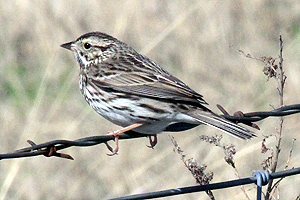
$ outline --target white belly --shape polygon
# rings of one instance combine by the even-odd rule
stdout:
[[[162,102],[156,100],[143,98],[139,99],[129,98],[114,98],[110,96],[109,97],[110,93],[103,92],[102,95],[99,95],[99,91],[96,91],[91,85],[87,85],[85,90],[83,90],[85,98],[92,108],[99,114],[108,120],[117,125],[124,127],[137,123],[146,123],[142,126],[134,129],[134,131],[145,134],[154,134],[162,132],[174,119],[177,114],[174,114],[168,103]],[[150,105],[155,105],[155,107],[151,107]],[[95,99],[92,102],[91,99]]]

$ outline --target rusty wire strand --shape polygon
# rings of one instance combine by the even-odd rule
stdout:
[[[114,140],[114,136],[104,135],[96,136],[87,137],[79,139],[73,141],[69,140],[55,140],[39,144],[36,144],[28,139],[28,143],[32,146],[20,149],[10,153],[0,154],[0,160],[5,159],[9,159],[25,157],[29,157],[41,155],[44,155],[48,157],[53,156],[65,158],[72,159],[72,157],[66,154],[60,154],[56,152],[73,146],[84,147],[97,145],[102,143],[106,143],[111,140]],[[289,115],[297,113],[300,113],[300,104],[293,104],[295,105],[284,106],[280,108],[271,111],[246,113],[241,115],[236,116],[232,116],[227,113],[224,108],[222,108],[226,114],[221,116],[231,121],[242,123],[249,125],[249,123],[256,122],[264,119],[271,116],[276,117]],[[175,123],[170,125],[164,130],[170,132],[177,132],[187,130],[199,125],[184,123]],[[120,135],[120,140],[125,139],[131,139],[143,137],[147,137],[147,135],[137,133],[133,131],[129,131]]]

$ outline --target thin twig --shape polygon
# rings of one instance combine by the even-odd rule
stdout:
[[[241,185],[240,187],[245,196],[247,200],[250,200],[250,198],[247,193],[244,185]],[[241,178],[237,169],[238,168],[234,168],[235,170],[236,175],[240,180]]]
[[[294,148],[294,144],[296,140],[296,138],[293,138],[291,147],[288,158],[286,162],[285,170],[288,168],[290,160],[292,156],[292,153]]]
[[[279,59],[280,59],[279,64],[279,72],[278,89],[280,101],[280,104],[281,108],[284,104],[283,95],[284,86],[286,78],[285,74],[284,76],[283,63],[283,41],[281,35],[279,37],[280,44],[280,48]],[[277,140],[277,144],[274,153],[273,162],[270,169],[271,173],[277,172],[276,171],[278,164],[278,160],[281,148],[282,132],[283,128],[283,124],[284,120],[283,117],[280,117],[279,129],[278,131]],[[278,184],[275,184],[273,188],[273,180],[271,180],[268,185],[266,194],[265,199],[268,200],[270,199],[270,196],[274,188],[278,186]]]
[[[283,169],[286,170],[287,170],[290,160],[292,156],[292,153],[294,148],[294,144],[296,139],[294,137],[292,143],[288,158],[286,164],[285,168]],[[282,178],[281,178],[277,181],[275,183],[272,187],[271,190],[272,191],[276,188],[277,188],[279,184],[284,178],[283,176]]]
[[[198,164],[198,162],[193,158],[186,159],[186,156],[183,151],[179,146],[177,142],[174,137],[169,135],[169,137],[174,146],[173,152],[174,150],[174,152],[179,154],[185,166],[192,174],[198,184],[203,185],[207,185],[213,178],[213,172],[205,172],[207,166],[202,164],[203,165]],[[211,200],[215,200],[215,198],[212,192],[213,191],[207,190],[205,191]]]
[[[221,143],[222,137],[222,135],[217,135],[211,136],[201,135],[200,138],[201,141],[204,141],[210,144],[212,144],[218,147],[222,148],[225,155],[224,160],[225,158],[226,163],[230,165],[235,171],[238,178],[240,178],[237,168],[235,167],[235,163],[233,159],[233,157],[236,153],[235,146],[232,144],[225,144]],[[249,196],[247,194],[244,186],[242,185],[241,184],[241,189],[247,199],[250,200]],[[227,111],[224,110],[223,114],[228,114]],[[223,109],[222,107],[221,109]]]

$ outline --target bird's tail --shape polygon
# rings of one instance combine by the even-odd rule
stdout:
[[[216,128],[222,131],[241,139],[251,139],[251,138],[256,136],[253,132],[241,126],[230,121],[225,119],[218,115],[213,113],[214,112],[200,111],[198,111],[200,110],[189,113],[188,114],[188,115],[194,118],[198,121],[202,123]]]

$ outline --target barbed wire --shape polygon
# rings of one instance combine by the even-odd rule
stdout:
[[[229,181],[210,184],[204,185],[200,185],[187,187],[172,189],[160,191],[133,195],[116,198],[110,199],[113,200],[124,200],[149,199],[178,195],[197,192],[203,191],[220,189],[232,187],[249,184],[254,183],[256,183],[258,187],[257,190],[257,200],[260,200],[262,192],[261,189],[262,186],[267,185],[270,180],[275,179],[281,178],[298,174],[300,173],[300,168],[293,168],[295,169],[286,170],[269,174],[269,172],[267,171],[259,171],[255,172],[253,176],[251,177],[240,179],[233,180]]]
[[[53,156],[70,159],[74,159],[69,155],[65,154],[56,152],[59,150],[65,149],[74,146],[81,147],[92,146],[97,145],[103,143],[107,145],[107,142],[116,138],[114,136],[106,135],[99,136],[95,136],[87,137],[71,141],[72,140],[55,140],[39,144],[35,144],[33,141],[27,140],[27,142],[32,146],[20,149],[10,153],[0,154],[0,160],[6,159],[10,159],[43,155],[47,157]],[[259,129],[257,125],[253,124],[253,122],[256,122],[272,116],[275,117],[291,115],[291,114],[300,113],[300,104],[296,104],[292,105],[286,106],[270,111],[257,112],[245,113],[245,114],[240,111],[235,113],[233,116],[229,115],[225,109],[218,104],[218,108],[223,112],[223,117],[231,121],[238,123],[242,123],[253,127]],[[198,126],[197,124],[181,123],[173,123],[168,126],[164,131],[171,132],[177,132],[187,130]],[[143,137],[147,137],[147,135],[137,133],[133,131],[127,131],[127,132],[120,134],[119,140],[126,139],[131,139]]]

